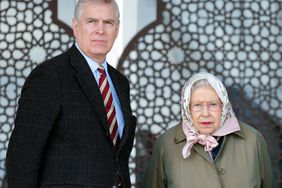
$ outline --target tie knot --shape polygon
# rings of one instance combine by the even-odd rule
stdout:
[[[101,75],[105,73],[105,71],[103,67],[101,66],[99,66],[98,69]]]

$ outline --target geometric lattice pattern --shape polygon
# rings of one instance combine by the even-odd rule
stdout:
[[[208,71],[219,77],[227,87],[236,113],[239,118],[260,130],[267,141],[273,163],[276,187],[282,187],[282,65],[282,0],[213,0],[158,0],[158,20],[139,33],[130,44],[124,53],[119,63],[119,69],[129,78],[131,86],[132,107],[138,118],[138,123],[135,144],[130,160],[133,187],[137,187],[142,181],[144,171],[156,136],[175,124],[180,118],[180,89],[188,78],[194,73],[201,71]],[[46,59],[50,58],[64,51],[72,44],[74,40],[70,29],[56,19],[56,0],[0,0],[0,7],[0,167],[0,187],[3,187],[5,176],[5,159],[8,140],[13,127],[17,103],[24,80],[33,68]]]
[[[180,91],[183,85],[192,74],[203,71],[209,72],[221,79],[227,88],[235,111],[239,119],[257,128],[264,136],[267,142],[273,164],[276,187],[282,187],[282,72],[282,2],[278,0],[246,0],[242,1],[236,0],[158,0],[158,20],[140,32],[128,46],[119,62],[118,68],[130,79],[132,105],[134,112],[138,118],[135,145],[131,160],[132,170],[135,174],[134,186],[138,187],[142,181],[144,171],[149,158],[154,141],[156,137],[180,120]]]
[[[56,7],[57,1],[45,0],[34,0],[26,1],[20,0],[1,0],[0,3],[0,83],[0,165],[0,187],[4,187],[5,171],[5,157],[8,144],[8,140],[14,125],[14,118],[21,89],[25,80],[25,79],[33,68],[46,59],[53,57],[69,48],[74,40],[70,32],[62,26],[63,24],[56,20]]]

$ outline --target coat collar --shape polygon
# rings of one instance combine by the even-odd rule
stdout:
[[[121,110],[123,114],[124,120],[124,125],[123,134],[122,134],[120,146],[122,146],[125,142],[129,135],[128,136],[128,132],[129,124],[131,124],[131,113],[129,108],[127,107],[131,104],[126,104],[129,103],[124,96],[126,95],[122,92],[126,91],[125,87],[128,87],[123,85],[123,82],[121,82],[121,78],[118,77],[122,75],[120,75],[116,72],[117,70],[112,67],[112,66],[108,64],[108,71],[114,86],[121,105]]]
[[[182,143],[180,142],[185,142],[186,140],[185,134],[183,133],[182,126],[181,122],[177,125],[175,125],[179,127],[178,128],[174,136],[174,143],[177,144]],[[239,121],[239,125],[241,129],[242,130],[232,133],[230,133],[236,135],[242,138],[243,139],[245,139],[244,129],[242,129],[241,121],[240,123]]]
[[[73,45],[68,52],[68,53],[70,60],[70,64],[75,68],[77,72],[76,75],[75,75],[84,93],[90,102],[90,103],[97,115],[101,121],[104,128],[106,132],[106,134],[109,134],[109,131],[107,123],[107,119],[102,97],[101,93],[100,92],[99,87],[88,64],[83,56],[76,47],[77,46]]]
[[[82,89],[89,101],[92,107],[97,114],[98,119],[99,118],[106,133],[106,135],[110,135],[107,121],[107,117],[103,102],[102,96],[100,92],[99,87],[87,62],[83,56],[74,44],[67,53],[68,53],[70,60],[70,64],[77,72],[75,76],[79,83]],[[119,76],[114,68],[108,64],[108,71],[118,96],[120,102],[123,115],[125,123],[123,131],[123,135],[122,137],[121,144],[124,143],[128,136],[127,131],[128,133],[128,126],[130,122],[130,109],[126,106],[129,106],[125,104],[128,103],[124,97],[123,90],[124,92],[124,87],[120,81]]]
[[[178,127],[175,133],[174,138],[173,140],[175,144],[183,144],[183,147],[186,142],[186,138],[184,133],[182,129],[182,125],[181,122],[177,125]],[[194,150],[198,153],[204,158],[212,164],[213,164],[213,162],[208,153],[209,152],[204,151],[204,147],[200,144],[196,144],[193,146],[193,150]],[[239,123],[241,130],[236,132],[232,133],[231,134],[235,135],[241,138],[241,139],[245,139],[244,129],[242,129],[242,126],[239,121]],[[225,140],[224,138],[222,145],[224,148]]]

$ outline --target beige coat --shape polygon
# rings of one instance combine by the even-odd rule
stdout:
[[[155,145],[152,157],[146,172],[143,187],[146,188],[269,188],[273,187],[272,169],[270,159],[265,141],[261,134],[253,128],[245,124],[240,122],[241,131],[225,136],[220,151],[213,162],[208,153],[204,151],[203,145],[198,144],[194,145],[191,151],[191,155],[185,160],[182,156],[182,149],[186,142],[182,129],[180,124],[172,128],[162,135],[160,136]]]

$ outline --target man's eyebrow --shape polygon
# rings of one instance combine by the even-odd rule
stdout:
[[[105,22],[113,22],[114,24],[115,20],[116,19],[112,19],[110,18],[108,19],[103,19],[100,21]],[[100,20],[100,19],[92,17],[89,17],[85,19],[88,20],[98,20],[96,21]]]
[[[105,19],[102,21],[111,22],[115,22],[115,19],[109,18],[110,19]]]
[[[97,20],[99,19],[91,16],[85,18],[88,19],[97,19]]]

